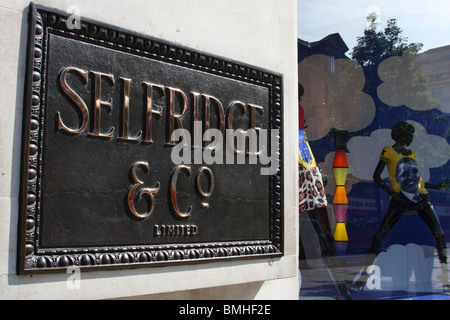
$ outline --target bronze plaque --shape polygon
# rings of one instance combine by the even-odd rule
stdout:
[[[63,271],[70,266],[93,269],[146,266],[240,258],[282,256],[282,160],[280,156],[282,147],[282,76],[272,72],[79,17],[74,25],[71,14],[31,4],[24,114],[18,274],[45,271]]]

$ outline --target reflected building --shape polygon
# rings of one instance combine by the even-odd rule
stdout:
[[[305,58],[314,54],[322,54],[326,55],[335,59],[349,59],[346,55],[346,53],[349,49],[342,38],[339,33],[334,33],[329,35],[318,41],[312,42],[308,42],[298,38],[298,62],[302,61]]]
[[[440,110],[446,113],[450,113],[450,45],[431,49],[419,54],[415,64],[420,68],[427,79],[427,84],[430,96],[438,100],[439,102]]]
[[[304,88],[308,88],[304,93],[302,100],[302,105],[307,106],[307,110],[305,110],[305,119],[309,118],[307,113],[313,112],[312,107],[319,108],[327,104],[330,99],[331,95],[336,89],[338,75],[342,68],[342,64],[335,63],[339,59],[350,59],[345,55],[349,49],[339,34],[340,33],[333,33],[318,41],[310,42],[298,39],[298,63],[313,55],[321,55],[315,60],[309,59],[303,63],[301,69],[299,65],[299,82]]]
[[[356,132],[365,128],[372,123],[375,116],[375,105],[371,97],[363,91],[365,83],[364,69],[355,61],[345,55],[349,49],[339,34],[334,33],[316,42],[306,42],[298,39],[298,80],[304,91],[301,100],[300,114],[304,112],[306,132],[310,141],[318,141],[328,135],[333,129],[351,132]],[[328,148],[334,148],[330,144]]]

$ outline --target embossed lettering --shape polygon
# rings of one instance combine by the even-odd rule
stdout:
[[[160,85],[153,84],[148,82],[143,82],[146,87],[146,93],[147,97],[146,106],[145,132],[145,139],[143,142],[149,143],[153,143],[152,136],[152,118],[153,114],[154,114],[160,118],[162,117],[162,109],[160,108],[156,110],[152,108],[153,96],[153,88],[157,88],[161,90],[163,96],[164,94],[164,86]]]
[[[183,139],[183,147],[191,147],[195,150],[203,148],[216,155],[217,163],[220,163],[220,149],[226,136],[228,144],[234,154],[246,154],[245,139],[249,136],[251,144],[248,150],[249,156],[259,156],[263,154],[264,148],[258,149],[256,137],[262,128],[256,125],[257,114],[264,114],[264,108],[257,105],[236,100],[229,105],[226,117],[223,104],[219,99],[211,95],[194,91],[190,92],[192,105],[190,105],[186,94],[181,89],[143,81],[145,117],[142,130],[135,130],[136,136],[130,135],[130,113],[131,89],[132,79],[119,77],[122,88],[122,101],[120,131],[118,139],[124,141],[133,141],[151,145],[154,141],[152,135],[154,115],[159,121],[163,116],[163,107],[154,107],[154,96],[156,91],[162,99],[167,94],[167,105],[165,109],[167,113],[166,130],[167,136],[166,145],[175,147],[174,132],[179,129]],[[57,113],[57,129],[76,135],[84,132],[91,121],[92,132],[88,133],[89,136],[111,139],[115,130],[114,126],[110,127],[107,132],[103,132],[105,125],[101,126],[103,107],[110,114],[113,110],[113,98],[109,97],[106,101],[102,97],[102,89],[108,82],[112,87],[116,85],[114,75],[95,71],[88,71],[73,67],[67,67],[60,72],[59,82],[62,90],[67,97],[74,103],[81,114],[81,125],[77,128],[70,128],[65,124],[59,111]],[[69,72],[81,75],[84,83],[88,85],[88,73],[93,74],[94,90],[92,105],[92,115],[84,100],[68,85],[66,77]],[[235,109],[240,109],[240,115],[249,117],[249,129],[233,128],[233,120],[238,116]],[[183,118],[188,115],[189,107],[192,107],[192,124],[193,128],[192,143],[190,144],[187,136],[188,130],[183,128]],[[211,124],[211,113],[215,111],[216,125]],[[201,114],[202,108],[203,127],[199,126]],[[139,110],[132,113],[139,114]],[[218,128],[210,128],[214,126]]]
[[[249,154],[252,155],[260,155],[264,152],[264,148],[261,148],[263,149],[257,151],[256,134],[258,132],[263,128],[259,127],[256,127],[256,111],[257,111],[261,114],[265,113],[264,112],[264,108],[263,107],[251,104],[247,104],[250,109],[250,117],[251,121],[250,130],[249,130],[253,136],[253,137],[250,138]]]
[[[57,113],[57,118],[58,130],[63,130],[72,134],[78,134],[83,132],[87,128],[89,121],[89,112],[88,108],[85,103],[77,93],[76,93],[68,86],[66,78],[68,72],[72,71],[78,73],[83,77],[85,84],[89,83],[88,82],[88,72],[84,70],[77,68],[71,67],[67,67],[61,72],[59,82],[61,87],[64,92],[76,105],[81,113],[82,119],[81,126],[77,129],[72,129],[66,126],[63,122],[59,110]]]
[[[199,229],[197,225],[154,225],[154,233],[153,233],[155,237],[169,237],[193,236],[197,235],[199,231]]]
[[[200,194],[205,198],[207,198],[211,196],[214,190],[215,185],[214,176],[211,170],[207,167],[203,167],[198,171],[196,180],[197,186],[197,188]],[[202,177],[204,173],[205,171],[209,177],[208,179],[209,181],[209,188],[208,192],[204,192],[202,186]]]
[[[169,103],[169,129],[168,133],[169,141],[167,144],[172,146],[176,144],[171,138],[172,133],[175,128],[175,120],[179,129],[183,129],[183,124],[182,126],[181,118],[185,115],[188,110],[188,105],[187,98],[184,92],[176,88],[168,87],[169,91],[170,98]],[[176,115],[175,112],[176,94],[182,98],[182,110],[180,114]],[[186,142],[184,139],[184,143]]]
[[[173,211],[180,217],[182,218],[186,218],[190,216],[192,210],[192,206],[190,206],[188,210],[184,213],[180,212],[177,201],[177,186],[178,176],[180,171],[186,171],[189,177],[191,174],[191,166],[180,165],[176,167],[176,168],[173,172],[170,185],[170,200],[172,207]]]
[[[91,71],[94,75],[94,104],[93,127],[93,132],[88,135],[98,137],[111,138],[114,130],[114,128],[110,129],[109,133],[105,134],[100,132],[101,126],[100,127],[101,111],[101,105],[106,106],[111,113],[112,107],[112,97],[107,101],[101,100],[101,83],[102,77],[109,79],[113,86],[114,84],[114,76],[110,74],[100,73],[102,72],[97,72]]]
[[[142,167],[147,171],[149,170],[149,166],[148,162],[143,161],[139,161],[134,163],[131,169],[132,177],[135,183],[128,192],[127,201],[128,207],[132,214],[137,217],[143,219],[151,215],[154,209],[154,194],[158,193],[160,189],[160,181],[156,182],[155,187],[153,188],[142,188],[139,192],[137,196],[139,200],[143,195],[147,195],[150,201],[149,210],[147,213],[143,214],[138,213],[135,208],[134,203],[134,197],[137,189],[142,186],[144,182],[137,177],[137,171],[136,173],[137,168]]]
[[[224,136],[225,130],[225,121],[224,110],[221,102],[216,98],[212,96],[205,94],[205,105],[204,112],[205,126],[204,145],[207,148],[211,149],[215,149],[219,147],[222,141],[216,141],[215,145],[211,146],[212,144],[207,145],[211,140],[211,139],[208,133],[210,128],[210,116],[211,100],[215,102],[219,116],[219,129]]]
[[[233,132],[234,134],[233,126],[234,109],[239,106],[243,113],[245,112],[245,103],[244,103],[240,101],[234,101],[230,106],[228,110],[227,133],[227,140],[231,149],[234,153],[239,154],[245,151],[245,141],[242,141],[238,139],[238,144],[244,147],[241,148],[243,149],[237,149],[235,148],[234,137]]]
[[[139,131],[138,136],[133,138],[129,136],[129,126],[130,92],[130,85],[131,79],[121,78],[120,79],[122,80],[123,84],[123,97],[122,120],[122,133],[119,139],[133,141],[138,141],[141,139],[142,131]]]

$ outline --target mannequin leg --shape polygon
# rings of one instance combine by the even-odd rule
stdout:
[[[365,263],[363,272],[361,276],[358,281],[351,285],[350,289],[355,292],[363,288],[368,278],[367,272],[364,272],[369,266],[373,264],[374,260],[381,250],[383,240],[384,240],[394,226],[402,216],[405,211],[404,209],[399,207],[394,203],[391,203],[386,213],[383,218],[381,223],[374,236],[370,247],[369,248],[368,255]]]
[[[447,248],[445,236],[434,208],[428,199],[419,205],[421,205],[420,211],[419,209],[418,212],[421,217],[431,231],[436,242],[436,247],[441,265],[442,273],[441,280],[443,283],[443,287],[445,291],[449,291],[450,287],[450,281],[448,275],[448,270],[446,250]]]

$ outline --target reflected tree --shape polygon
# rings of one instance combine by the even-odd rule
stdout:
[[[387,110],[380,110],[380,112],[390,112],[392,107],[405,105],[412,109],[420,111],[427,110],[438,107],[437,101],[429,97],[426,84],[427,80],[420,69],[414,65],[414,61],[423,46],[421,43],[408,43],[408,39],[402,36],[403,31],[397,24],[396,19],[389,19],[384,30],[380,31],[377,28],[379,24],[375,22],[378,18],[374,12],[367,17],[369,27],[364,30],[364,35],[357,38],[357,43],[352,52],[352,59],[356,61],[362,66],[366,80],[364,91],[372,97],[377,106],[387,107]]]

